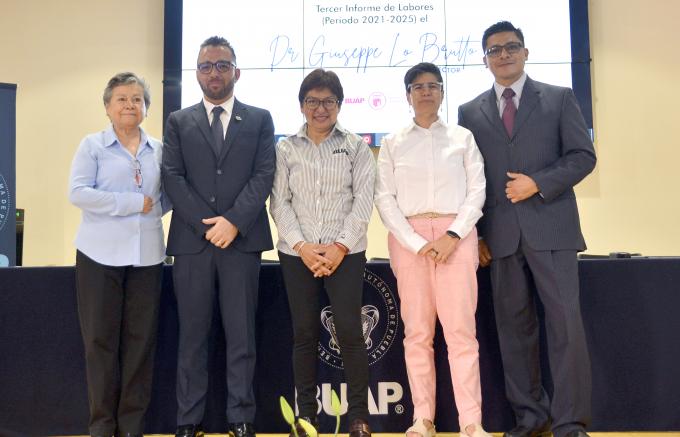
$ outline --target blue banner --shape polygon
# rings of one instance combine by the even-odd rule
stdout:
[[[0,83],[0,267],[5,267],[9,265],[16,265],[16,211],[15,207],[16,191],[15,181],[16,141],[16,85]]]

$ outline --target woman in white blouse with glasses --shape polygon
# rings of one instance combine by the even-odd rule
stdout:
[[[481,209],[485,199],[485,181],[482,158],[471,132],[457,125],[449,125],[437,114],[443,99],[443,79],[437,66],[422,62],[408,70],[405,76],[406,97],[414,112],[413,120],[404,128],[384,138],[379,155],[375,202],[382,219],[389,231],[388,244],[391,266],[397,280],[405,331],[404,349],[407,370],[414,409],[414,425],[407,430],[407,437],[432,437],[435,433],[435,373],[433,343],[436,320],[440,320],[446,342],[461,435],[472,437],[489,437],[482,427],[478,345],[476,337],[475,315],[477,303],[477,287],[476,272],[478,261],[476,223],[482,215]]]

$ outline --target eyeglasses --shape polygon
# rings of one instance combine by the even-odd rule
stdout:
[[[322,100],[317,98],[309,97],[304,99],[304,103],[306,107],[313,110],[318,108],[322,104],[325,109],[330,110],[336,108],[339,102],[338,98],[326,98]]]
[[[519,42],[510,42],[504,45],[496,45],[488,48],[485,52],[486,56],[494,58],[501,56],[503,50],[505,50],[509,56],[517,53],[523,48],[523,44]]]
[[[442,90],[443,84],[442,82],[429,82],[425,83],[413,83],[408,85],[408,90],[411,92],[422,93],[426,90],[429,92],[439,92]]]
[[[224,73],[229,72],[232,68],[236,68],[236,64],[230,61],[221,60],[214,63],[208,61],[198,64],[197,67],[198,71],[203,74],[207,74],[211,73],[214,66],[218,72]]]
[[[140,190],[142,186],[143,180],[140,161],[136,159],[133,159],[132,161],[133,173],[134,171],[133,176],[135,183],[137,189]]]

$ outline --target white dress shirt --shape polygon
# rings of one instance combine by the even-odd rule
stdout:
[[[483,158],[470,131],[458,125],[449,126],[440,118],[427,129],[423,128],[412,122],[405,128],[383,138],[377,165],[378,173],[375,197],[376,206],[385,225],[400,243],[415,253],[423,247],[428,241],[416,232],[408,222],[407,217],[428,212],[457,215],[448,229],[465,238],[482,215],[482,209],[485,199],[485,182]]]
[[[226,137],[226,134],[228,127],[231,115],[233,111],[234,101],[234,96],[232,95],[228,100],[224,102],[220,105],[224,110],[220,115],[220,121],[222,122],[223,130],[223,137]],[[210,125],[212,126],[213,119],[214,115],[212,111],[215,106],[219,106],[207,101],[204,96],[203,101],[204,107],[205,107]]]
[[[506,104],[505,99],[501,97],[503,93],[506,88],[511,88],[515,93],[512,99],[515,104],[516,109],[519,109],[519,106],[524,85],[526,81],[527,75],[526,73],[523,73],[519,79],[508,87],[501,85],[494,81],[494,88],[496,95],[496,102],[499,109],[499,114],[501,118]]]

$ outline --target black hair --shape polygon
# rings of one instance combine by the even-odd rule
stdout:
[[[422,74],[427,73],[431,73],[436,77],[438,82],[443,82],[442,74],[439,68],[435,65],[427,62],[423,62],[416,65],[410,68],[406,73],[404,77],[404,82],[406,91],[409,91],[409,86],[416,78]]]
[[[487,39],[491,36],[498,33],[505,32],[514,32],[524,47],[524,37],[522,32],[520,28],[516,28],[511,22],[507,21],[501,21],[494,24],[485,30],[482,39],[482,43],[483,51],[486,52],[487,44]]]
[[[321,68],[318,68],[309,73],[303,80],[301,84],[298,96],[300,105],[302,106],[306,95],[310,90],[317,89],[328,88],[339,100],[338,106],[341,107],[344,97],[343,88],[337,75],[337,74],[332,71],[327,71]]]
[[[218,36],[213,36],[208,38],[200,45],[200,49],[199,51],[208,46],[213,46],[218,47],[220,46],[229,49],[232,55],[234,64],[236,61],[236,57],[235,52],[233,48],[229,42],[225,38]]]

